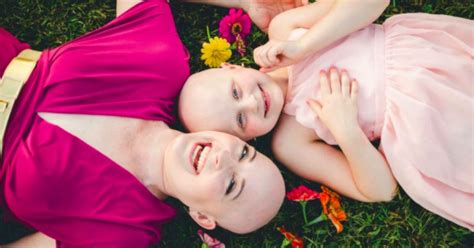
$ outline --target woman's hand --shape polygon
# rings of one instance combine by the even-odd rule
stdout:
[[[308,0],[240,0],[242,8],[247,12],[254,23],[256,25],[264,32],[268,32],[268,28],[271,20],[278,14],[284,11],[305,5],[309,4]]]
[[[320,102],[308,98],[307,102],[311,109],[316,113],[323,123],[331,132],[335,136],[336,140],[342,135],[350,134],[355,128],[359,128],[357,117],[357,101],[358,85],[356,80],[350,80],[350,79],[346,71],[342,71],[340,74],[336,68],[330,68],[329,79],[326,72],[322,71],[320,73],[320,89],[322,98]]]
[[[254,50],[254,59],[257,64],[261,67],[260,71],[264,72],[268,72],[273,71],[280,68],[294,64],[304,58],[305,54],[303,48],[298,41],[285,41],[269,40],[266,44],[259,47]]]

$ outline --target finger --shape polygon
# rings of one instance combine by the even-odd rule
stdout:
[[[347,72],[344,69],[341,74],[341,90],[342,96],[346,97],[350,97],[350,85],[351,83]]]
[[[319,117],[322,110],[322,105],[318,102],[312,99],[309,99],[307,100],[306,101],[307,104],[313,112],[314,113],[318,115]]]
[[[264,73],[270,72],[275,70],[278,68],[272,67],[262,67],[258,70]]]
[[[357,98],[359,88],[357,80],[356,81],[355,79],[351,81],[351,99],[355,101]]]
[[[320,75],[320,87],[322,99],[324,99],[331,94],[331,90],[329,85],[329,81],[327,75],[327,73],[323,70],[321,70]]]
[[[269,58],[268,54],[270,49],[273,45],[271,43],[267,43],[262,49],[260,57],[262,62],[265,67],[271,67],[273,65],[269,59]]]
[[[331,67],[330,72],[331,90],[332,94],[340,94],[341,92],[341,88],[339,74],[337,69],[336,68],[332,68]]]
[[[270,48],[268,52],[268,58],[272,65],[276,65],[276,64],[280,63],[280,58],[279,60],[278,55],[282,53],[283,49],[283,47],[281,46],[274,46]]]
[[[269,72],[274,71],[283,67],[284,66],[280,66],[278,63],[277,65],[269,67],[264,67],[260,68],[260,71],[265,73]]]
[[[254,50],[254,59],[257,64],[262,67],[266,67],[266,65],[263,60],[262,58],[264,55],[265,49],[268,44],[269,43],[267,43],[263,45],[258,47]]]
[[[263,67],[262,63],[261,62],[259,54],[260,54],[261,47],[258,47],[253,50],[253,55],[255,63],[260,66]]]

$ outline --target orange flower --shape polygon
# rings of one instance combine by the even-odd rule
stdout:
[[[345,212],[342,208],[340,202],[340,198],[338,194],[330,190],[326,186],[321,186],[323,193],[320,194],[320,199],[323,209],[324,214],[328,217],[336,228],[337,232],[338,233],[342,232],[343,228],[341,221],[344,221],[348,218]]]
[[[288,240],[291,244],[293,248],[303,248],[304,246],[303,239],[297,236],[290,232],[286,231],[287,230],[283,227],[277,227],[277,230],[283,234],[286,240]]]
[[[296,201],[307,201],[317,199],[320,197],[320,194],[302,185],[300,185],[300,186],[287,193],[287,197],[289,200]]]

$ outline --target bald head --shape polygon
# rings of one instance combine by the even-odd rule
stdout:
[[[254,69],[231,65],[226,65],[222,68],[204,70],[188,78],[181,92],[178,107],[179,118],[186,129],[192,132],[209,130],[225,132],[236,136],[244,140],[248,140],[266,134],[276,125],[284,104],[284,97],[281,87],[267,75]]]
[[[225,229],[236,233],[243,234],[255,231],[270,222],[277,214],[284,200],[285,194],[285,188],[283,179],[279,170],[267,157],[264,158],[269,161],[260,164],[259,168],[254,170],[249,180],[246,180],[246,190],[233,209],[227,211],[216,219],[218,225]]]

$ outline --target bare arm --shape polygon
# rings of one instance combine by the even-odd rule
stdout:
[[[308,0],[179,0],[183,2],[206,4],[228,8],[240,8],[247,12],[252,20],[262,31],[267,32],[271,19],[281,12],[297,7],[308,4]],[[142,1],[143,0],[117,0],[116,16],[119,16],[130,8]]]
[[[308,4],[308,0],[180,0],[180,1],[193,3],[208,4],[228,8],[240,8],[247,12],[252,20],[262,31],[267,32],[270,21],[274,17],[280,13],[293,8]]]
[[[343,37],[366,26],[376,20],[382,13],[389,3],[389,0],[353,0],[349,1],[345,0],[341,0],[335,2],[328,14],[317,22],[313,24],[311,28],[299,41],[303,47],[305,53],[312,53],[326,47],[326,46]]]
[[[2,246],[4,248],[30,248],[28,247],[35,248],[52,248],[56,247],[56,243],[55,240],[49,237],[42,233],[38,232],[22,238],[21,239],[9,244]]]
[[[357,200],[367,202],[373,201],[360,192],[355,182],[356,179],[352,176],[351,168],[342,152],[320,141],[318,141],[314,131],[306,128],[297,123],[294,117],[283,114],[273,136],[272,145],[273,152],[277,159],[281,162],[297,175],[309,180],[317,182],[325,185],[344,195]]]
[[[272,144],[273,151],[277,159],[290,169],[294,173],[306,179],[323,184],[348,197],[361,201],[367,202],[390,201],[393,197],[395,192],[393,179],[387,180],[379,180],[380,176],[377,168],[388,168],[382,156],[370,143],[363,143],[364,147],[358,144],[352,144],[353,147],[359,146],[357,151],[347,150],[341,151],[317,139],[314,131],[306,128],[297,123],[294,117],[283,114],[273,137]],[[351,159],[346,157],[347,154],[351,155]]]
[[[269,71],[295,63],[303,59],[307,56],[324,48],[343,37],[366,26],[378,18],[383,11],[389,4],[389,0],[321,0],[316,3],[289,10],[280,14],[273,19],[270,25],[270,42],[256,49],[254,55],[256,61],[265,71]],[[291,31],[298,28],[306,28],[310,30],[297,41],[288,41]]]
[[[358,122],[357,112],[358,112],[357,106],[358,84],[355,80],[350,80],[348,74],[344,70],[340,75],[336,68],[331,68],[328,76],[325,72],[320,72],[320,86],[321,100],[318,102],[308,98],[308,103],[310,107],[317,115],[320,120],[330,131],[344,153],[351,167],[352,174],[359,190],[367,197],[373,199],[391,199],[396,190],[397,184],[385,159],[371,144],[363,132]]]
[[[342,152],[322,142],[314,140],[318,138],[313,131],[300,126],[293,117],[283,116],[276,132],[273,149],[277,157],[297,174],[309,179],[323,183],[348,196],[363,201],[388,201],[393,198],[397,185],[388,165],[381,153],[371,144],[357,123],[357,116],[356,103],[357,87],[355,83],[351,83],[345,72],[340,80],[336,70],[331,71],[331,88],[325,75],[321,75],[321,92],[323,97],[320,104],[311,100],[311,106],[315,111],[320,119],[330,130],[341,148]]]
[[[270,24],[269,29],[269,39],[282,40],[288,40],[291,32],[295,29],[300,28],[304,28],[309,29],[316,23],[328,14],[331,9],[336,1],[334,0],[321,0],[314,3],[289,10],[281,13],[273,18]]]

